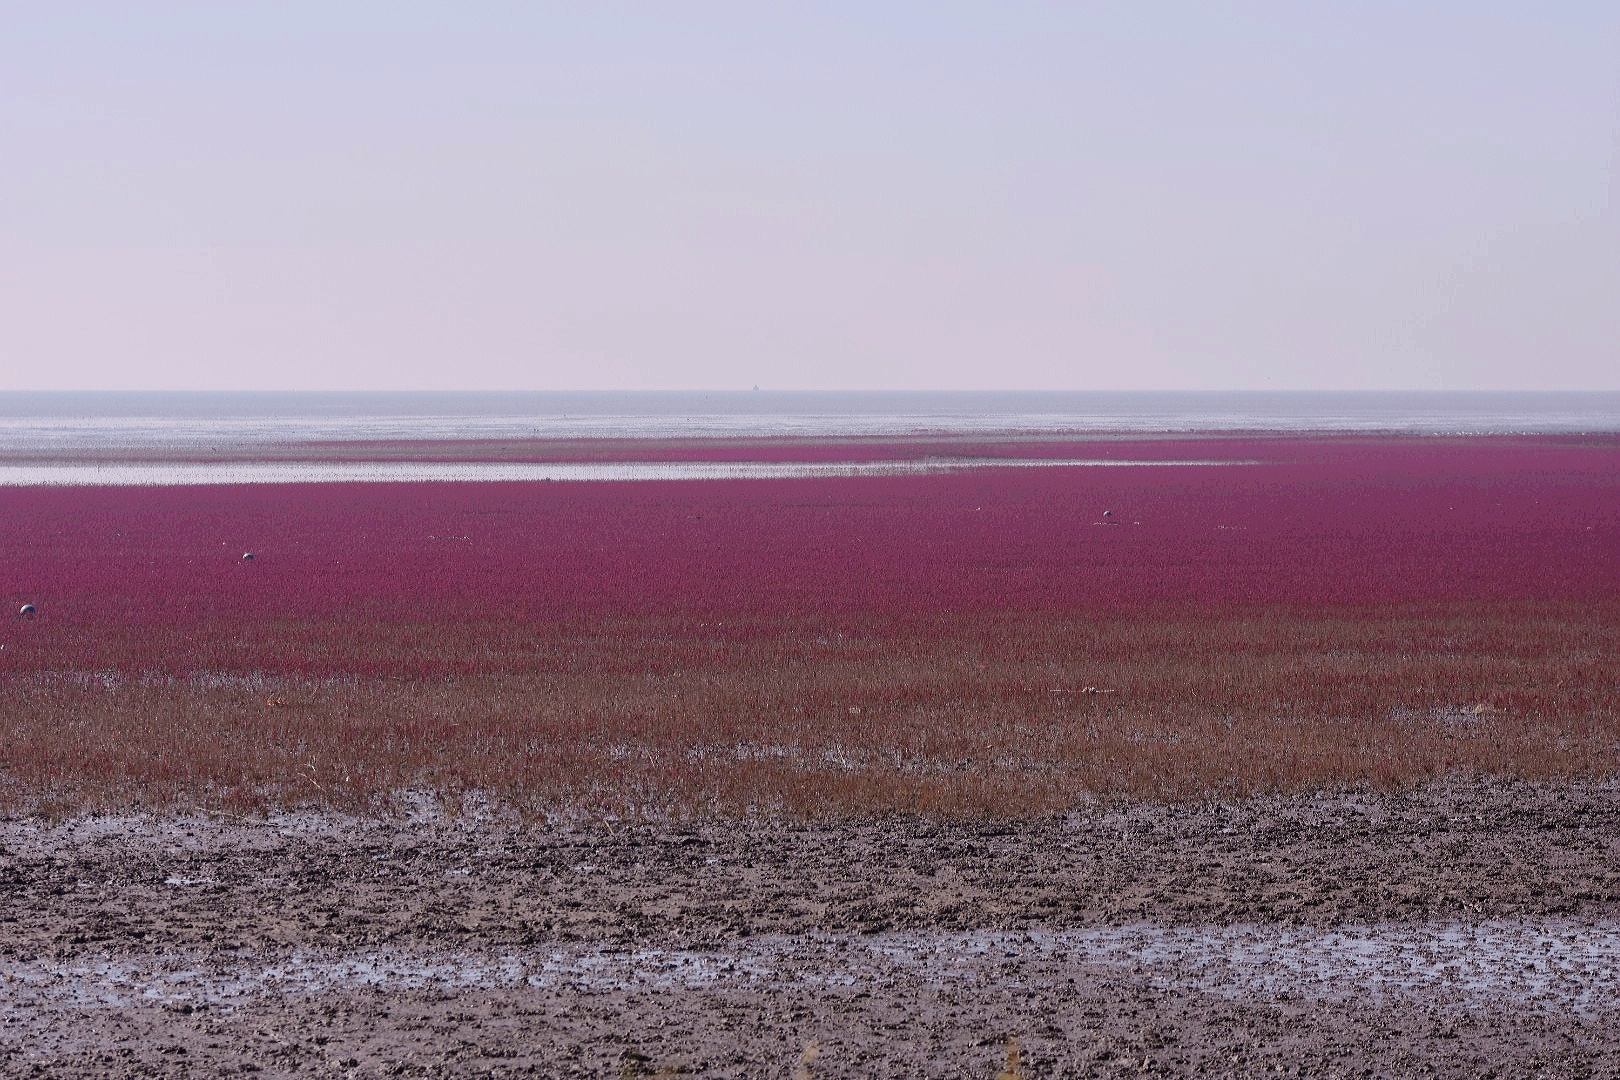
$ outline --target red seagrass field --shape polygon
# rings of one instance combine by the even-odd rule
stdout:
[[[766,480],[13,488],[0,492],[0,593],[15,614],[0,630],[0,796],[12,807],[378,805],[415,790],[486,798],[525,813],[1039,815],[1094,798],[1200,798],[1349,785],[1406,786],[1454,773],[1540,778],[1609,776],[1620,761],[1620,438],[1378,436],[1137,439],[971,444],[781,444],[752,448],[750,460],[992,456],[1229,462],[1215,465],[977,467],[926,475]],[[736,449],[667,444],[576,448],[572,454],[635,460],[736,456]],[[557,454],[556,448],[503,445],[471,454],[500,460]]]

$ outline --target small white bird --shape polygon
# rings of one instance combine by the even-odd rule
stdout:
[[[31,603],[24,603],[19,610],[19,616],[23,618],[33,618],[37,613],[37,609],[35,605]]]
[[[249,562],[254,560],[255,556],[253,552],[244,552],[240,560],[244,562]]]

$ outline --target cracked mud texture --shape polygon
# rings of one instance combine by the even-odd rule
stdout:
[[[248,820],[198,816],[107,816],[0,822],[0,1075],[408,1075],[997,1076],[1016,1037],[1019,1076],[1253,1075],[1275,1069],[1303,1075],[1620,1076],[1620,1019],[1609,946],[1620,939],[1620,785],[1456,783],[1399,795],[1353,792],[1208,805],[1102,805],[1046,821],[997,824],[917,821],[536,825],[422,813],[384,820],[309,813]],[[1467,989],[1473,946],[1435,946],[1450,928],[1490,924],[1534,951],[1564,940],[1568,954],[1531,994],[1488,972]],[[1340,932],[1398,944],[1375,973],[1287,962],[1319,935]],[[1232,934],[1194,935],[1174,958],[1143,946],[1155,933],[1225,929],[1271,943],[1258,960],[1235,966]],[[1492,959],[1502,971],[1544,963],[1529,953]]]

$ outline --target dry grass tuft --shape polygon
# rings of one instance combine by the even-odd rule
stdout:
[[[810,1040],[804,1047],[794,1071],[793,1076],[794,1080],[811,1080],[811,1066],[820,1054],[820,1044],[815,1040]]]
[[[1006,1044],[1006,1060],[1004,1068],[997,1075],[996,1080],[1022,1080],[1022,1075],[1020,1071],[1021,1061],[1021,1053],[1018,1039],[1014,1037],[1009,1037]]]

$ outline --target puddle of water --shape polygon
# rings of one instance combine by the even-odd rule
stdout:
[[[1144,467],[1256,464],[1250,461],[962,458],[931,460],[859,462],[579,462],[535,463],[425,462],[255,462],[58,464],[0,465],[0,486],[169,486],[302,483],[395,482],[628,481],[866,477],[928,475],[983,468]]]
[[[1322,930],[1269,926],[1170,928],[1145,925],[1050,932],[904,933],[754,938],[717,950],[617,949],[570,943],[517,953],[371,951],[357,954],[303,953],[268,961],[232,956],[158,956],[95,961],[0,961],[0,1012],[47,1001],[84,1007],[123,1007],[140,1001],[218,1003],[267,994],[311,995],[362,989],[388,990],[510,988],[664,991],[733,985],[800,986],[1012,987],[1125,973],[1165,988],[1194,989],[1229,996],[1293,996],[1327,1001],[1353,998],[1586,1012],[1620,1010],[1620,922],[1498,921],[1469,924],[1391,924]]]

